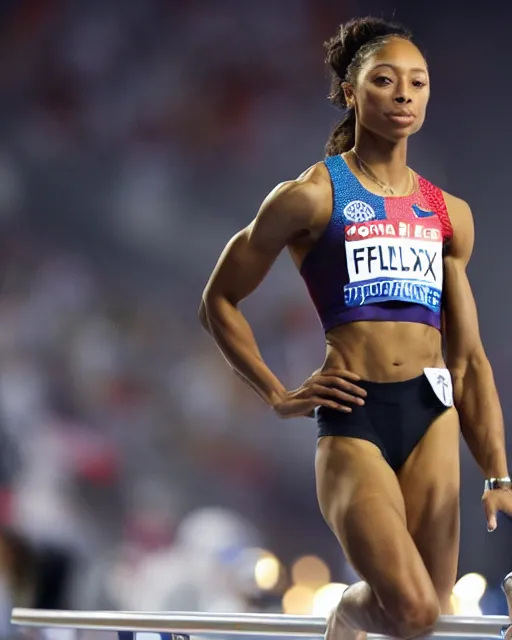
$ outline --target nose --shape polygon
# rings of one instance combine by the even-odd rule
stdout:
[[[394,100],[397,104],[403,105],[411,102],[411,98],[409,94],[409,87],[406,79],[400,78],[400,80],[397,84],[395,93]]]
[[[411,98],[408,96],[404,94],[400,94],[400,95],[395,96],[394,101],[398,104],[406,104],[411,102]]]

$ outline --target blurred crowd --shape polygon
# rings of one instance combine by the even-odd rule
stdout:
[[[270,547],[286,561],[324,546],[326,556],[335,548],[315,509],[311,472],[315,429],[295,424],[279,425],[231,373],[202,330],[196,317],[201,290],[223,243],[252,217],[260,201],[276,182],[318,159],[328,130],[321,43],[331,33],[334,3],[307,0],[247,6],[228,0],[219,3],[109,0],[98,2],[24,1],[2,5],[0,80],[2,143],[0,147],[0,230],[2,277],[0,304],[0,520],[34,552],[26,576],[40,575],[30,597],[37,605],[80,608],[241,610],[280,606],[282,592],[264,598],[254,585],[255,554],[242,563],[241,549]],[[249,309],[262,346],[276,372],[292,383],[309,374],[322,358],[321,335],[298,280],[284,260]],[[345,565],[336,554],[334,573],[341,579]]]

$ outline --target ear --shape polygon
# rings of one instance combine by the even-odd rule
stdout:
[[[355,107],[355,100],[354,89],[351,84],[347,82],[342,82],[341,86],[344,93],[347,108],[351,108]]]

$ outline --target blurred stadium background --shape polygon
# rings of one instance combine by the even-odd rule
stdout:
[[[507,290],[512,224],[509,211],[510,23],[512,8],[494,0],[479,4],[312,0],[187,0],[3,0],[0,4],[0,267],[0,526],[0,636],[5,635],[11,605],[84,609],[325,612],[354,578],[317,509],[313,475],[315,429],[312,421],[279,422],[231,373],[196,319],[200,294],[214,262],[228,238],[251,219],[264,196],[281,180],[293,178],[318,159],[337,114],[328,106],[322,44],[343,19],[373,13],[406,22],[426,49],[434,82],[428,124],[411,144],[412,164],[420,173],[470,202],[476,217],[477,244],[470,273],[479,307],[482,332],[500,390],[506,419],[512,412],[510,306]],[[259,292],[244,305],[268,363],[290,386],[299,383],[322,362],[322,332],[300,281],[285,255]],[[482,479],[463,445],[461,580],[453,594],[459,613],[506,613],[498,582],[512,567],[511,526],[506,520],[490,537],[480,507]]]

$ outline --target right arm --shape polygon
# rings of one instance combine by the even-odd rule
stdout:
[[[309,180],[281,184],[266,198],[252,223],[233,237],[223,251],[204,290],[199,313],[201,323],[212,336],[225,358],[237,375],[251,387],[263,401],[284,417],[295,415],[309,415],[315,406],[321,405],[343,410],[351,410],[339,404],[339,400],[355,401],[345,390],[357,393],[357,388],[344,380],[337,383],[346,390],[335,389],[328,374],[318,374],[312,377],[306,390],[302,387],[295,392],[288,392],[285,387],[264,362],[251,329],[238,307],[239,303],[258,287],[283,249],[298,236],[309,229],[318,206],[321,186]],[[347,374],[353,380],[358,378]]]
[[[230,240],[220,256],[203,294],[200,311],[201,323],[211,334],[225,358],[237,374],[272,408],[284,398],[287,390],[264,362],[249,324],[238,308],[238,304],[258,287],[281,252],[297,233],[308,226],[310,217],[314,211],[313,195],[311,185],[305,186],[299,183],[292,182],[280,185],[265,199],[256,217],[249,226],[238,233]]]

